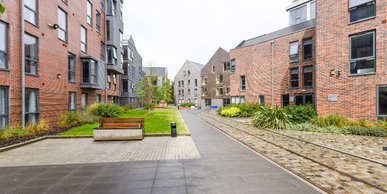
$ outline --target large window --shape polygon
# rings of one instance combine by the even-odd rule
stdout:
[[[39,24],[37,22],[37,0],[25,0],[24,3],[24,19],[29,22],[35,25]]]
[[[91,27],[92,25],[92,5],[88,0],[87,2],[87,22]]]
[[[108,45],[107,48],[107,55],[108,59],[107,60],[108,64],[112,64],[116,66],[117,64],[117,50],[114,46]]]
[[[230,71],[231,69],[231,65],[230,61],[226,61],[225,63],[224,61],[224,71]]]
[[[96,11],[96,32],[99,33],[100,33],[101,18],[101,16],[100,12]]]
[[[387,86],[381,86],[377,88],[378,92],[377,90],[378,95],[377,100],[377,113],[379,117],[387,117]]]
[[[26,111],[25,116],[27,124],[33,124],[31,125],[37,124],[39,116],[39,107],[38,90],[36,89],[26,89],[25,94],[25,103]]]
[[[313,67],[311,66],[305,66],[307,67],[303,67],[303,86],[306,87],[312,87],[313,85]]]
[[[236,70],[236,60],[234,59],[233,58],[230,62],[230,70],[233,74]]]
[[[303,6],[296,8],[290,11],[290,25],[293,25],[301,23],[307,21],[307,5],[303,5]]]
[[[351,36],[350,39],[350,73],[353,75],[361,74],[374,73],[375,71],[375,32],[373,31],[374,32],[369,32],[357,35]]]
[[[350,18],[350,22],[355,22],[359,21],[376,16],[376,11],[375,0],[349,0],[349,6]]]
[[[246,89],[246,77],[244,76],[240,76],[240,91],[245,91]]]
[[[110,33],[111,35],[110,30],[110,21],[108,20],[106,20],[106,37],[107,41],[110,41]]]
[[[94,60],[90,59],[86,60],[83,60],[82,63],[82,83],[97,84],[98,82],[97,76],[98,62]]]
[[[130,81],[126,80],[123,80],[122,83],[122,88],[124,93],[127,93],[129,89],[129,83],[128,82]]]
[[[101,60],[105,62],[105,45],[102,41],[100,45],[100,56]]]
[[[259,95],[258,102],[260,104],[264,105],[265,103],[265,96],[263,95]]]
[[[235,97],[231,97],[231,103],[234,104],[241,104],[245,103],[245,97],[243,96],[233,96]]]
[[[290,58],[290,62],[298,62],[299,54],[298,56],[299,51],[298,46],[298,44],[299,46],[298,41],[290,43],[290,55],[289,53]]]
[[[81,98],[81,109],[84,110],[87,108],[88,96],[88,94],[86,93],[82,93]]]
[[[76,60],[75,55],[71,54],[69,54],[68,57],[68,81],[71,82],[75,82],[76,80]]]
[[[114,8],[115,4],[114,5],[113,0],[107,0],[107,15],[113,15],[114,17],[115,13],[115,6]]]
[[[284,107],[289,106],[290,102],[290,96],[288,95],[282,95],[282,107]]]
[[[301,95],[296,95],[295,98],[295,105],[299,106],[301,105],[305,105],[309,104],[314,105],[314,95],[312,94],[299,94]]]
[[[0,69],[8,69],[8,30],[7,28],[9,27],[5,23],[0,21]]]
[[[8,124],[8,114],[9,116],[8,109],[9,111],[8,105],[9,107],[8,98],[8,88],[6,87],[0,87],[0,130],[7,126]]]
[[[37,75],[37,71],[38,55],[38,39],[35,37],[31,35],[25,33],[24,35],[25,47],[25,73],[33,75]]]
[[[67,13],[60,8],[58,8],[58,26],[59,24],[58,33],[58,38],[64,41],[67,41]]]
[[[69,92],[68,106],[68,110],[71,111],[76,111],[76,93],[74,92]]]
[[[96,103],[101,103],[102,96],[100,95],[102,94],[96,94]]]
[[[81,51],[85,53],[87,52],[87,31],[85,27],[81,26]]]
[[[299,68],[292,68],[290,71],[290,88],[298,88],[299,86]]]
[[[303,58],[304,60],[308,60],[313,58],[313,39],[311,38],[309,39],[305,39],[303,42]]]

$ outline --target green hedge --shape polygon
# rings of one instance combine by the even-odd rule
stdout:
[[[183,103],[178,106],[182,107],[188,107],[197,106],[193,103]]]

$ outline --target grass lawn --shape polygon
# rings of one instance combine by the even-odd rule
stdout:
[[[147,110],[132,110],[119,116],[122,118],[145,118],[145,134],[170,134],[170,122],[177,122],[177,129],[178,133],[183,133],[188,132],[179,116],[176,107],[169,107],[165,109],[161,109],[151,110],[150,115]],[[77,127],[75,127],[66,132],[59,134],[64,136],[73,135],[93,135],[93,129],[97,127],[98,123],[93,124],[87,124]]]

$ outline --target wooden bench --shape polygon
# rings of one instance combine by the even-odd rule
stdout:
[[[93,130],[93,136],[95,141],[118,140],[142,140],[144,137],[144,118],[101,118],[99,127]]]

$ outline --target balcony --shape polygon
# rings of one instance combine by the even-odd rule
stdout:
[[[81,80],[80,87],[83,89],[94,89],[98,90],[100,89],[104,89],[102,85],[99,81],[104,79],[104,75],[99,75],[98,72],[104,72],[100,69],[104,68],[104,66],[99,64],[99,63],[96,59],[91,56],[82,56],[81,59],[82,63],[81,70]]]
[[[118,65],[110,64],[108,62],[107,67],[107,71],[108,73],[121,74],[121,75],[124,74],[124,70],[120,67],[116,66]]]

